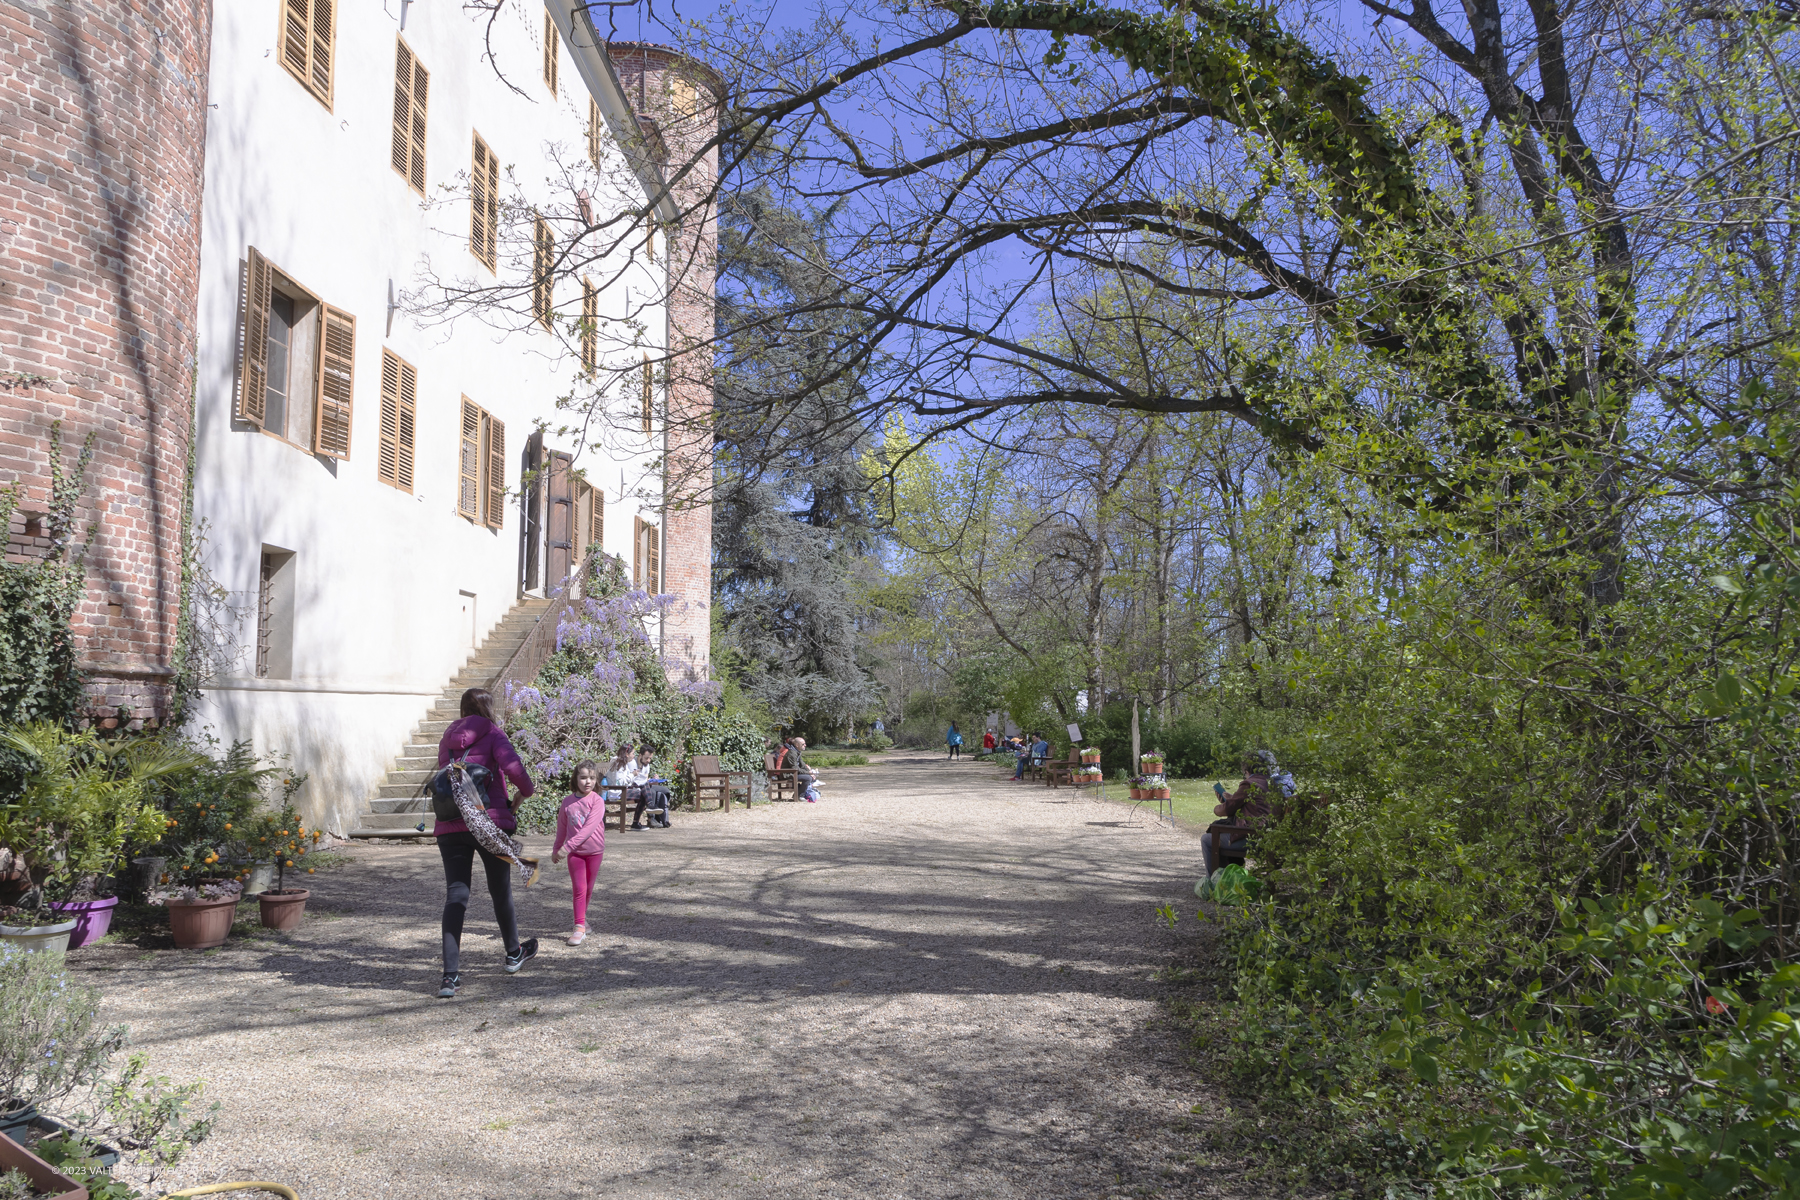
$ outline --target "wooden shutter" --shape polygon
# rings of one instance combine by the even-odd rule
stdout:
[[[540,216],[535,219],[533,278],[533,308],[536,319],[547,328],[551,327],[554,315],[552,274],[554,262],[554,240],[548,223]]]
[[[597,288],[585,278],[582,282],[583,293],[582,304],[581,361],[583,369],[591,374],[597,367]]]
[[[427,72],[402,40],[397,38],[393,114],[391,137],[391,164],[413,189],[423,195],[425,183],[425,153],[426,119],[429,77]]]
[[[481,520],[483,461],[481,452],[482,410],[465,396],[461,403],[461,428],[459,442],[459,479],[457,509],[460,514],[472,520]]]
[[[559,36],[552,17],[546,10],[544,19],[543,70],[543,78],[552,96],[556,96],[558,91],[557,80]]]
[[[317,454],[342,460],[350,457],[353,403],[355,316],[322,304],[319,369],[316,376],[314,449]]]
[[[329,108],[332,102],[335,10],[334,0],[283,0],[282,11],[281,57],[284,67]]]
[[[643,533],[645,525],[641,518],[634,518],[632,585],[636,588],[642,588],[644,577],[644,538]]]
[[[599,169],[601,163],[601,114],[596,101],[590,98],[587,138],[588,156],[592,165]]]
[[[486,426],[486,471],[485,484],[486,490],[485,523],[488,527],[498,529],[503,527],[506,502],[505,467],[505,424],[490,414],[484,414]]]
[[[604,491],[600,488],[593,488],[592,496],[591,526],[589,532],[589,540],[592,545],[598,547],[603,543],[604,519]]]
[[[493,271],[496,267],[497,253],[498,170],[496,158],[479,136],[474,135],[471,174],[471,252]]]
[[[647,568],[647,581],[646,590],[654,594],[662,592],[660,570],[660,538],[658,525],[645,524],[645,533]]]
[[[235,416],[239,419],[261,428],[264,421],[267,384],[267,340],[273,272],[267,260],[253,247],[248,249],[243,316],[241,327],[241,366]]]
[[[380,444],[378,460],[378,479],[408,493],[413,491],[416,424],[416,371],[411,365],[384,348],[382,374]]]
[[[642,368],[641,397],[641,413],[642,431],[646,434],[652,433],[653,408],[654,369],[646,354]]]

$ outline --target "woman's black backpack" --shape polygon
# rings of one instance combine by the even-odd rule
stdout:
[[[455,821],[464,819],[455,798],[452,772],[460,768],[467,773],[469,783],[482,799],[484,808],[488,800],[488,785],[492,772],[485,766],[467,763],[459,760],[436,771],[427,781],[422,790],[431,794],[433,815],[440,821]]]

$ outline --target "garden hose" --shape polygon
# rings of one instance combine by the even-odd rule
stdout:
[[[234,1181],[195,1186],[166,1194],[161,1200],[174,1200],[179,1197],[191,1197],[233,1191],[260,1190],[274,1193],[288,1200],[299,1200],[298,1193],[292,1188],[280,1183],[256,1181]]]

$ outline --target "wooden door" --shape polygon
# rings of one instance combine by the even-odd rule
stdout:
[[[564,588],[573,567],[574,498],[573,493],[572,457],[562,451],[546,451],[545,479],[546,483],[546,588]]]
[[[541,431],[534,431],[528,440],[523,454],[522,475],[528,482],[524,490],[523,517],[521,524],[521,560],[520,565],[521,593],[537,589],[540,585],[540,553],[543,530],[541,511],[544,486],[542,474],[543,456],[543,440]]]

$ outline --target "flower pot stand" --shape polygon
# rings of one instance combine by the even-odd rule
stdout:
[[[264,927],[281,931],[290,931],[300,924],[310,893],[309,889],[289,889],[285,892],[265,891],[258,896],[260,908],[261,923]]]
[[[211,949],[227,941],[239,898],[235,897],[213,900],[169,900],[166,905],[169,914],[170,928],[177,947],[184,949]]]

